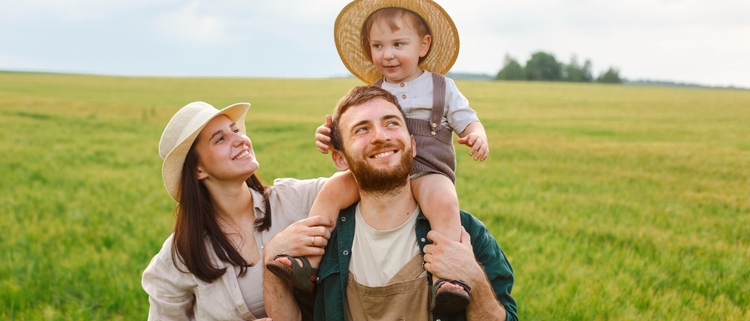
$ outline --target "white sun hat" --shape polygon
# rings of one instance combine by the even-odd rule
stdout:
[[[236,124],[242,134],[246,133],[245,120],[246,113],[250,107],[250,103],[236,103],[220,110],[207,103],[199,101],[190,103],[180,109],[171,119],[164,130],[159,143],[159,155],[163,159],[162,172],[164,185],[172,198],[178,202],[182,170],[186,156],[196,138],[209,121],[220,115],[225,115]]]

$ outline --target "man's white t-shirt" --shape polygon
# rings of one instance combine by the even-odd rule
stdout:
[[[366,286],[383,286],[415,256],[420,253],[415,231],[416,219],[420,211],[418,206],[405,222],[396,228],[388,230],[377,230],[366,223],[361,214],[359,205],[357,205],[355,215],[355,231],[353,240],[349,270],[359,283]]]

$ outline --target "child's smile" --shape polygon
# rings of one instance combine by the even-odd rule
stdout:
[[[418,64],[421,57],[427,54],[430,45],[431,39],[429,35],[420,38],[415,29],[409,24],[403,23],[403,19],[396,19],[397,30],[391,30],[390,26],[383,22],[378,22],[373,25],[369,35],[370,39],[370,47],[373,63],[389,83],[397,83],[406,82],[414,79],[421,75],[422,71]]]

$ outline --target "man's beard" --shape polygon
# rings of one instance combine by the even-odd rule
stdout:
[[[367,193],[384,194],[397,191],[406,185],[413,165],[412,148],[410,145],[407,149],[401,149],[401,159],[397,166],[392,168],[380,169],[376,169],[364,160],[354,160],[345,152],[343,153],[358,185],[360,191]]]

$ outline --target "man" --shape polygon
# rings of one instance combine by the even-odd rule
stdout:
[[[359,188],[360,202],[341,212],[334,231],[328,241],[318,275],[317,293],[313,312],[315,320],[397,320],[425,320],[430,318],[437,320],[517,320],[515,300],[510,295],[514,279],[511,266],[495,240],[481,222],[466,212],[461,211],[461,220],[464,230],[459,244],[434,231],[429,232],[429,224],[421,213],[410,189],[409,175],[415,153],[413,137],[408,133],[403,112],[392,94],[377,87],[357,86],[340,100],[334,113],[331,139],[335,150],[331,157],[339,170],[351,170]],[[464,280],[471,289],[472,298],[465,311],[451,314],[430,314],[428,286],[426,272],[440,278]],[[273,274],[264,272],[264,288],[267,313],[275,319],[299,319],[306,312],[299,309],[289,286]],[[274,239],[266,245],[265,262],[273,261]]]

